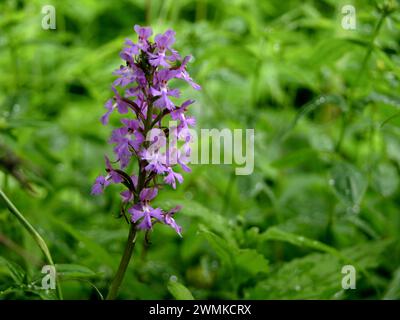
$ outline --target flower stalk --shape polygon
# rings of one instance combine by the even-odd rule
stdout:
[[[118,269],[116,274],[111,284],[106,300],[114,300],[117,296],[120,287],[124,277],[135,247],[137,230],[135,225],[131,223],[130,225],[128,238],[125,247]]]

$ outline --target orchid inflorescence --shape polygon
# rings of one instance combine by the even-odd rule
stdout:
[[[176,212],[180,210],[180,205],[168,211],[153,207],[149,204],[157,195],[159,190],[164,183],[176,188],[176,182],[183,183],[183,176],[174,170],[179,166],[185,171],[191,171],[187,165],[191,152],[190,144],[191,138],[189,127],[195,126],[195,119],[185,115],[192,100],[186,100],[179,107],[171,100],[180,96],[180,90],[168,87],[168,82],[173,79],[181,79],[187,82],[196,90],[201,90],[200,86],[193,81],[186,69],[191,56],[187,56],[182,59],[178,52],[171,47],[175,41],[175,32],[169,29],[163,34],[156,35],[153,43],[150,39],[153,33],[151,28],[135,25],[134,30],[139,35],[137,44],[129,39],[125,41],[126,46],[119,55],[127,63],[113,73],[119,77],[113,82],[112,89],[115,94],[113,98],[108,100],[105,105],[107,112],[102,116],[101,121],[105,126],[108,122],[110,115],[115,111],[121,114],[134,116],[121,119],[122,127],[113,130],[111,137],[109,141],[114,146],[113,150],[117,160],[113,162],[106,156],[106,169],[107,175],[97,177],[96,181],[92,188],[92,194],[101,194],[108,185],[122,183],[127,189],[121,193],[122,201],[131,215],[131,220],[139,229],[150,230],[156,222],[160,222],[170,226],[181,236],[181,227],[177,225],[173,217]],[[126,172],[133,160],[138,160],[138,175]],[[163,126],[163,121],[168,115],[174,122],[174,126],[167,128]],[[117,87],[122,88],[123,94],[118,93]],[[166,135],[169,139],[162,139]]]

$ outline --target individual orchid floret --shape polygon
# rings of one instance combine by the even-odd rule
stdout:
[[[110,183],[110,181],[106,179],[107,178],[103,176],[99,176],[98,178],[97,176],[95,183],[92,188],[91,194],[93,195],[97,195],[103,193],[103,191]]]
[[[138,36],[138,46],[141,50],[145,51],[148,49],[149,45],[148,40],[149,38],[152,34],[153,33],[151,28],[147,27],[142,27],[138,25],[136,25],[135,24],[134,29]]]
[[[170,226],[181,236],[182,229],[176,222],[173,217],[173,215],[177,212],[181,210],[181,206],[176,206],[176,207],[163,214],[164,222],[166,224]]]
[[[114,153],[116,154],[121,165],[121,169],[125,168],[129,163],[132,156],[133,150],[139,151],[141,145],[144,140],[143,135],[138,131],[133,130],[129,127],[125,126],[126,127],[119,128],[114,130],[111,137],[110,142],[115,144]]]
[[[116,104],[114,104],[113,99],[108,99],[104,106],[107,110],[107,112],[101,117],[101,121],[103,125],[104,125],[108,124],[110,115],[112,113],[116,106]]]
[[[167,170],[167,174],[164,178],[164,182],[170,185],[175,189],[176,189],[176,180],[180,183],[184,182],[183,181],[183,178],[181,174],[174,172],[172,168],[169,167]]]
[[[191,78],[189,74],[186,70],[186,66],[189,61],[190,61],[191,57],[192,56],[186,56],[183,61],[181,65],[177,70],[179,71],[176,76],[176,78],[182,79],[189,83],[195,90],[201,90],[201,86],[194,82],[192,78]]]
[[[185,108],[181,107],[171,112],[171,117],[173,120],[177,120],[180,122],[178,126],[178,131],[179,131],[183,128],[194,127],[196,123],[196,119],[193,117],[186,117],[185,112]]]
[[[141,220],[141,221],[138,225],[138,229],[152,229],[153,224],[154,220],[162,221],[162,213],[161,209],[157,208],[156,209],[152,208],[149,204],[150,201],[155,198],[158,192],[157,188],[146,188],[141,191],[139,196],[140,202],[132,207],[128,210],[132,217],[132,222],[137,223]]]
[[[176,51],[171,48],[175,41],[175,32],[171,30],[167,30],[164,34],[160,34],[155,37],[156,53],[154,54],[150,54],[149,53],[150,57],[149,61],[151,65],[156,67],[160,66],[168,68],[171,67],[167,60],[172,62],[179,59],[179,55]],[[167,55],[168,50],[172,54],[168,56]]]
[[[166,162],[165,154],[161,152],[159,151],[161,150],[146,150],[144,153],[143,159],[147,161],[148,163],[145,167],[146,172],[147,171],[154,172],[158,174],[162,174],[166,172],[167,171],[167,167],[165,166]]]
[[[132,83],[136,80],[136,76],[133,71],[129,67],[125,66],[120,66],[120,69],[116,70],[113,74],[119,76],[113,83],[113,86],[119,86],[124,87]]]
[[[168,88],[167,84],[169,80],[176,76],[177,73],[174,69],[173,71],[166,69],[164,69],[157,73],[156,78],[156,84],[158,89],[152,87],[151,92],[153,96],[159,96],[159,98],[155,101],[154,105],[159,108],[164,109],[162,108],[167,108],[168,110],[172,110],[175,108],[175,104],[171,101],[169,97],[179,97],[180,93],[178,89],[172,89]]]
[[[101,176],[97,177],[94,185],[93,185],[91,193],[94,195],[97,195],[103,193],[104,189],[109,185],[112,183],[118,183],[122,182],[122,179],[118,173],[118,172],[114,170],[108,157],[106,156],[105,155],[106,169],[107,175],[105,176]]]

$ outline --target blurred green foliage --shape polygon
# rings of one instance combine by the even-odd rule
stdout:
[[[193,172],[185,175],[185,182],[175,191],[165,187],[156,201],[165,209],[181,203],[184,209],[176,218],[184,228],[182,240],[167,227],[157,226],[151,236],[151,246],[145,246],[141,235],[120,293],[120,299],[210,299],[400,299],[400,207],[399,194],[400,144],[400,17],[398,1],[336,1],[178,0],[127,0],[119,1],[81,0],[2,0],[0,6],[0,187],[44,238],[59,269],[59,279],[66,299],[99,299],[104,295],[119,261],[128,231],[126,222],[120,218],[119,188],[113,185],[102,197],[91,197],[90,189],[95,177],[104,170],[103,154],[111,152],[106,142],[111,129],[100,124],[104,103],[111,95],[112,71],[122,64],[118,54],[126,37],[133,37],[133,24],[151,25],[157,33],[172,27],[177,33],[177,48],[183,55],[193,54],[195,59],[189,66],[193,78],[204,88],[200,93],[184,88],[183,96],[196,98],[192,112],[198,119],[198,128],[255,128],[255,170],[251,176],[235,176],[233,165],[192,165]],[[54,299],[56,293],[39,289],[44,258],[33,240],[1,201],[0,206],[0,299]],[[341,268],[348,263],[357,268],[357,290],[343,290]],[[341,7],[352,3],[356,9],[357,30],[343,30]],[[50,4],[56,7],[57,30],[43,30],[41,7]]]

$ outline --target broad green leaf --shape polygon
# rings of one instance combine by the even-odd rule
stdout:
[[[243,249],[234,244],[230,244],[217,235],[209,231],[205,227],[201,227],[201,234],[204,235],[220,259],[222,263],[229,273],[232,273],[235,269],[235,274],[242,276],[245,278],[249,276],[254,276],[261,272],[268,272],[269,266],[268,261],[264,256],[253,249]]]
[[[268,261],[264,256],[253,249],[238,249],[234,254],[234,260],[237,268],[243,271],[252,276],[254,276],[260,273],[265,273],[269,271],[269,265]]]
[[[338,197],[346,204],[352,206],[359,206],[367,187],[367,180],[363,173],[359,170],[354,165],[344,162],[340,162],[333,167],[331,171],[331,178],[330,183]]]
[[[253,288],[246,290],[245,299],[341,299],[346,296],[341,285],[343,276],[342,271],[344,264],[342,260],[336,256],[329,254],[318,254],[314,253],[291,261],[286,263],[276,271],[269,274],[267,279],[261,281]],[[389,242],[385,241],[372,242],[346,249],[340,252],[341,255],[355,262],[357,282],[363,280],[370,281],[364,277],[365,273],[360,271],[360,268],[367,270],[377,267],[381,257]]]
[[[167,287],[169,291],[176,300],[194,300],[194,298],[188,288],[187,288],[182,284],[176,281],[170,280],[168,283]]]
[[[285,264],[277,271],[270,274],[267,279],[260,282],[253,288],[246,291],[245,299],[311,299],[315,298],[322,299],[328,299],[332,297],[337,293],[341,291],[341,270],[339,260],[332,255],[322,254],[312,254],[303,258],[294,260]]]
[[[275,227],[270,227],[267,231],[260,235],[261,239],[266,240],[271,240],[282,241],[287,242],[300,247],[304,247],[313,249],[332,254],[332,255],[340,257],[340,253],[336,249],[316,240],[309,239],[303,236],[298,235],[281,230]]]
[[[372,177],[372,186],[380,193],[385,197],[388,197],[394,194],[398,188],[399,184],[399,178],[397,168],[393,165],[389,163],[380,163],[377,167],[373,172]]]
[[[359,46],[360,43],[356,43],[347,39],[333,38],[330,37],[329,39],[325,39],[319,42],[315,47],[314,53],[309,58],[308,56],[307,62],[310,63],[310,66],[315,64],[322,65],[320,64],[326,65],[330,63],[334,63],[336,61],[340,58],[342,58],[345,53],[348,52],[354,48]]]
[[[232,254],[235,247],[222,239],[222,238],[213,233],[214,232],[209,231],[204,227],[200,226],[200,234],[204,236],[212,247],[226,269],[229,274],[233,272],[234,263]]]

